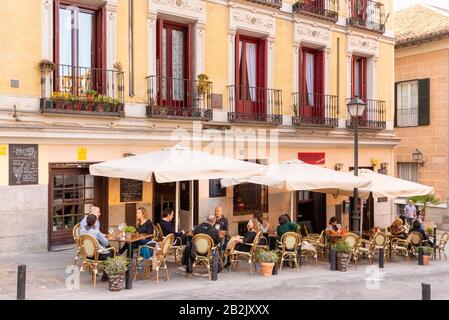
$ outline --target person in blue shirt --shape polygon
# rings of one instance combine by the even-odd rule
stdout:
[[[96,222],[94,227],[96,230],[100,230],[100,225],[99,218],[101,214],[100,209],[99,207],[93,206],[90,208],[89,215],[92,214],[96,216]],[[88,215],[87,215],[81,220],[80,225],[80,231],[84,229],[86,227],[87,223],[87,219]]]

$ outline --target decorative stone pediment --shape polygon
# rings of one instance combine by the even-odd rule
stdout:
[[[205,1],[199,0],[149,0],[149,10],[150,14],[164,13],[175,16],[184,17],[203,22],[205,22],[206,18],[206,14]]]
[[[316,46],[330,48],[332,39],[331,32],[328,28],[315,23],[311,24],[304,21],[299,22],[295,22],[294,27],[294,42],[302,44],[310,44]]]
[[[372,56],[378,56],[379,52],[379,44],[377,39],[361,35],[355,34],[350,34],[348,37],[348,47],[347,51],[351,53],[355,53],[367,55]]]
[[[267,35],[274,38],[276,29],[275,14],[268,14],[264,12],[259,11],[254,8],[241,7],[234,4],[232,4],[229,11],[230,17],[230,29],[235,30],[239,29],[246,30]]]

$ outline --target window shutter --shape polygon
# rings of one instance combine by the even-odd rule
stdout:
[[[367,97],[367,59],[365,58],[361,58],[360,61],[361,69],[361,74],[362,88],[361,92],[362,96],[362,100],[366,101]]]
[[[397,118],[398,116],[397,111],[397,99],[398,101],[397,91],[398,83],[395,83],[394,90],[394,127],[397,127]]]
[[[355,93],[356,89],[355,91],[355,73],[356,61],[355,57],[352,57],[352,62],[351,79],[351,96],[350,98],[354,97]]]
[[[59,56],[59,46],[60,40],[59,31],[60,17],[59,13],[60,9],[60,0],[55,0],[54,3],[54,9],[53,13],[54,17],[54,21],[53,48],[53,56],[54,54],[53,62],[57,65],[58,65],[60,61]],[[53,85],[54,87],[55,88],[50,88],[55,91],[59,91],[60,90],[59,79],[59,67],[56,67],[56,68],[54,76],[55,81]]]
[[[418,110],[419,108],[418,115],[418,123],[420,126],[425,125],[429,125],[430,123],[430,79],[428,78],[424,79],[418,80]]]
[[[95,24],[96,25],[95,32],[95,44],[93,56],[94,64],[97,68],[102,69],[101,74],[96,75],[97,82],[95,88],[102,94],[106,94],[107,89],[106,86],[106,68],[107,70],[106,61],[106,6],[104,6],[96,12],[95,19],[96,19]]]

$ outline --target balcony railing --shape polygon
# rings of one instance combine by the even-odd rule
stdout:
[[[293,95],[295,111],[295,116],[293,119],[293,124],[300,126],[311,126],[334,127],[338,127],[338,96],[318,94],[300,93],[294,93]]]
[[[147,76],[148,88],[148,98],[147,117],[197,119],[204,120],[211,120],[213,115],[212,110],[212,82],[187,79],[182,79],[158,76]]]
[[[249,87],[232,85],[228,87],[229,106],[228,119],[231,122],[262,122],[270,124],[282,124],[282,91],[280,90],[255,87]]]
[[[375,129],[380,130],[386,128],[386,101],[373,100],[365,99],[366,106],[364,115],[359,119],[359,127],[363,129]],[[350,115],[348,113],[348,117],[346,121],[346,126],[349,128],[353,128],[354,125]]]
[[[415,108],[403,108],[397,109],[396,114],[397,124],[396,122],[397,127],[414,127],[419,125],[418,114],[418,109],[417,107]]]
[[[122,71],[93,68],[79,67],[68,65],[54,65],[48,64],[46,69],[41,67],[41,82],[42,86],[41,91],[41,113],[53,113],[87,115],[93,114],[97,115],[118,116],[124,116],[124,76]]]
[[[300,0],[293,4],[293,12],[296,13],[310,16],[335,22],[338,21],[338,0]]]
[[[385,20],[384,5],[378,2],[367,0],[348,0],[348,12],[347,25],[350,26],[361,28],[384,34],[385,30]]]
[[[247,0],[250,2],[256,3],[268,6],[277,8],[281,8],[282,6],[282,0]]]

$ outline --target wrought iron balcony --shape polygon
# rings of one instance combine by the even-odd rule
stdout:
[[[316,17],[317,18],[335,22],[338,21],[338,0],[300,0],[293,4],[293,12],[299,14]]]
[[[384,4],[377,2],[369,0],[348,0],[348,12],[347,25],[372,31],[383,34],[385,31],[385,21]]]
[[[48,113],[91,115],[124,116],[124,76],[122,71],[96,68],[90,68],[67,65],[47,63],[45,67],[41,66],[41,113]]]
[[[359,128],[366,129],[372,129],[381,130],[386,128],[386,101],[364,99],[366,106],[364,114],[359,120]],[[353,120],[352,120],[350,115],[348,113],[348,117],[346,121],[346,127],[353,128],[354,126]]]
[[[318,94],[298,93],[293,93],[295,112],[295,116],[293,119],[293,124],[299,126],[311,126],[334,127],[338,127],[338,96]]]
[[[263,88],[232,85],[228,87],[229,106],[228,119],[231,122],[255,122],[271,124],[282,124],[282,91],[280,90]]]
[[[281,8],[282,6],[282,0],[247,0],[247,1],[251,2],[268,6],[276,8]]]
[[[147,116],[154,118],[183,118],[188,119],[211,120],[213,116],[212,107],[212,82],[187,79],[182,79],[159,76],[147,76],[148,88],[148,97]]]

